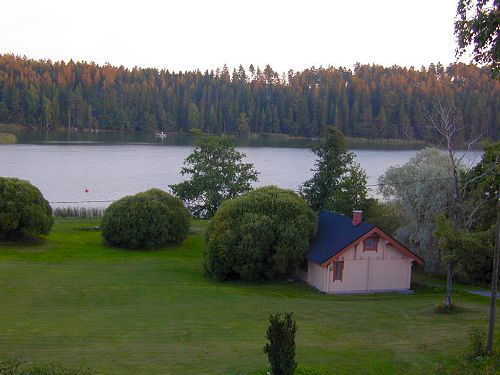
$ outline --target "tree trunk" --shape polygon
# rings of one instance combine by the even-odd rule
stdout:
[[[491,300],[490,311],[489,330],[488,334],[487,347],[486,349],[489,354],[493,353],[493,343],[495,327],[496,311],[496,305],[498,282],[499,273],[500,251],[500,197],[497,201],[497,218],[496,229],[495,246],[493,262],[492,284],[491,289]]]
[[[447,279],[447,291],[445,307],[450,308],[451,308],[453,304],[452,301],[452,281],[454,269],[454,264],[452,261],[448,262]]]

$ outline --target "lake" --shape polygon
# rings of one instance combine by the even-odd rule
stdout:
[[[52,202],[75,202],[93,200],[115,200],[127,195],[155,187],[167,190],[169,185],[180,182],[183,178],[179,173],[184,160],[192,150],[192,146],[171,146],[126,144],[116,145],[102,144],[96,145],[52,144],[46,145],[19,144],[15,145],[0,145],[0,176],[16,177],[29,180],[39,188],[47,199]],[[303,148],[263,147],[237,147],[247,155],[246,161],[254,163],[256,169],[260,172],[258,186],[271,184],[296,190],[306,180],[311,177],[315,156],[309,149]],[[389,166],[403,164],[418,151],[413,150],[395,151],[367,150],[355,150],[356,159],[367,172],[370,184],[376,183],[377,179]],[[107,202],[81,203],[82,206],[107,206]]]
[[[121,197],[154,187],[167,190],[169,185],[183,181],[180,172],[184,160],[192,150],[194,138],[187,136],[169,136],[164,139],[156,139],[154,134],[136,133],[99,133],[40,131],[19,128],[13,131],[21,143],[13,145],[0,145],[0,176],[16,177],[28,180],[38,187],[53,206],[75,206],[104,207]],[[311,170],[314,166],[315,156],[308,147],[315,141],[303,139],[292,139],[284,137],[248,137],[236,139],[239,150],[247,155],[246,161],[251,162],[260,173],[258,186],[271,184],[295,190],[313,175]],[[405,164],[419,150],[397,150],[355,149],[356,159],[367,172],[369,185],[376,184],[378,178],[388,167]],[[371,195],[377,195],[376,187],[371,187]],[[479,152],[473,155],[479,161]],[[87,202],[83,201],[107,201],[103,202]]]

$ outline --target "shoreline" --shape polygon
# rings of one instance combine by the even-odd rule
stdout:
[[[105,130],[65,128],[38,128],[15,124],[0,124],[0,132],[9,132],[17,136],[18,144],[128,144],[132,143],[173,145],[175,144],[194,145],[196,141],[196,136],[190,133],[180,132],[163,132],[164,136],[160,137],[155,134],[159,132],[148,132],[133,130],[103,129]],[[225,134],[234,138],[237,146],[248,147],[276,147],[309,148],[315,145],[321,139],[317,137],[307,137],[297,136],[280,133],[251,133],[246,135],[234,134]],[[375,138],[351,137],[345,136],[349,149],[376,149],[381,150],[388,149],[392,150],[405,149],[421,149],[432,145],[426,141],[416,140],[409,140],[394,138]]]

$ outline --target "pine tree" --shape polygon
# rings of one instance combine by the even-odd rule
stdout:
[[[293,318],[293,313],[285,313],[283,319],[281,319],[281,314],[277,313],[278,314],[271,314],[269,319],[270,323],[266,334],[266,338],[268,341],[264,347],[264,351],[268,356],[271,367],[271,371],[273,375],[294,375],[297,365],[295,358],[295,337],[298,327],[296,322]]]

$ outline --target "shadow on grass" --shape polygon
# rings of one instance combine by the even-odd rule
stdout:
[[[17,240],[1,241],[0,242],[0,247],[3,246],[29,247],[34,247],[47,244],[48,240],[44,237],[40,237],[36,238],[22,238]]]

